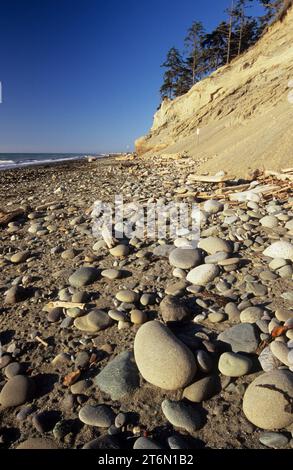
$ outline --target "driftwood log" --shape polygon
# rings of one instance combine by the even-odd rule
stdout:
[[[6,212],[0,209],[0,226],[4,226],[6,225],[17,218],[25,213],[24,209],[22,209],[20,208],[10,212]]]

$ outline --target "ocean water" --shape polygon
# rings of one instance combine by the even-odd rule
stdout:
[[[85,154],[81,154],[73,153],[69,154],[61,153],[23,153],[0,153],[0,170],[6,169],[15,168],[26,166],[31,166],[39,164],[48,164],[54,162],[58,162],[74,160],[79,160],[85,158],[86,156]],[[103,155],[97,154],[90,154],[96,156],[101,156]]]

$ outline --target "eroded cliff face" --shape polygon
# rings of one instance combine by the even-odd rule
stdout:
[[[293,77],[293,8],[290,8],[282,21],[276,22],[253,48],[229,65],[223,67],[207,78],[198,83],[186,94],[173,101],[164,100],[160,109],[155,115],[153,125],[148,135],[136,140],[136,149],[139,155],[171,154],[184,152],[203,161],[202,170],[215,171],[223,169],[229,171],[233,168],[236,175],[250,168],[267,168],[278,169],[293,165],[293,100],[290,94]],[[198,127],[200,131],[199,139],[197,135]]]

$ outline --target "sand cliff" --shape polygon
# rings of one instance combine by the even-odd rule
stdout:
[[[147,136],[139,138],[136,142],[136,149],[139,155],[170,154],[183,152],[203,162],[201,166],[201,171],[232,170],[236,174],[242,174],[249,168],[268,168],[277,170],[293,165],[293,25],[293,8],[289,8],[282,20],[274,23],[255,46],[230,64],[219,69],[207,78],[198,83],[186,94],[172,101],[164,101],[159,111],[155,114],[152,128]],[[198,143],[197,128],[201,129]]]

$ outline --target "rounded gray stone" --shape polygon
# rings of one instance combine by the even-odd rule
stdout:
[[[251,324],[255,323],[262,318],[264,313],[263,309],[262,309],[258,307],[248,307],[242,311],[240,315],[240,319],[242,323],[251,323]]]
[[[133,393],[139,386],[139,373],[132,352],[127,351],[120,354],[107,364],[101,372],[96,377],[94,381],[97,386],[104,392],[110,395],[112,400],[119,400],[126,396],[128,396]]]
[[[140,450],[148,450],[163,449],[163,447],[159,444],[157,443],[153,440],[149,438],[143,437],[139,437],[135,442],[133,448],[133,449]]]
[[[192,402],[199,403],[209,399],[220,391],[221,387],[219,377],[215,375],[211,376],[205,377],[195,382],[189,386],[184,389],[183,396],[185,398]]]
[[[69,278],[69,283],[71,286],[79,288],[93,283],[97,280],[99,276],[99,272],[96,268],[92,267],[81,267],[75,271]]]
[[[166,418],[174,427],[183,429],[190,433],[197,431],[201,427],[202,419],[200,413],[195,405],[189,404],[181,401],[177,402],[166,399],[162,403],[162,409],[163,413]]]
[[[35,388],[33,380],[28,377],[21,375],[16,375],[8,380],[2,389],[0,395],[0,404],[5,408],[9,407],[13,407],[21,405],[32,399]]]
[[[284,434],[273,432],[265,432],[260,435],[259,440],[261,443],[267,447],[276,449],[283,448],[289,443],[289,439]]]
[[[200,250],[196,249],[176,248],[170,254],[169,258],[169,262],[172,266],[176,268],[187,269],[191,269],[197,266],[201,263],[202,258]]]
[[[111,408],[105,405],[100,405],[94,406],[87,404],[81,408],[79,412],[79,419],[85,424],[96,427],[107,428],[114,424],[115,419],[115,415]]]
[[[175,336],[168,327],[157,321],[152,321],[142,325],[136,335],[134,343],[134,354],[137,366],[141,374],[145,380],[154,385],[166,390],[176,390],[182,388],[190,383],[194,377],[197,369],[195,359],[191,351],[179,340]]]
[[[166,296],[160,304],[160,309],[163,319],[165,323],[181,322],[190,320],[191,316],[191,311],[183,300],[177,297],[173,296]]]
[[[107,328],[113,324],[113,321],[106,312],[98,309],[94,309],[85,316],[79,317],[74,320],[74,326],[81,331],[93,333],[103,330]]]
[[[257,350],[259,343],[259,334],[255,325],[247,323],[241,323],[230,328],[221,333],[218,337],[219,341],[229,344],[233,352],[238,352],[253,353]]]

